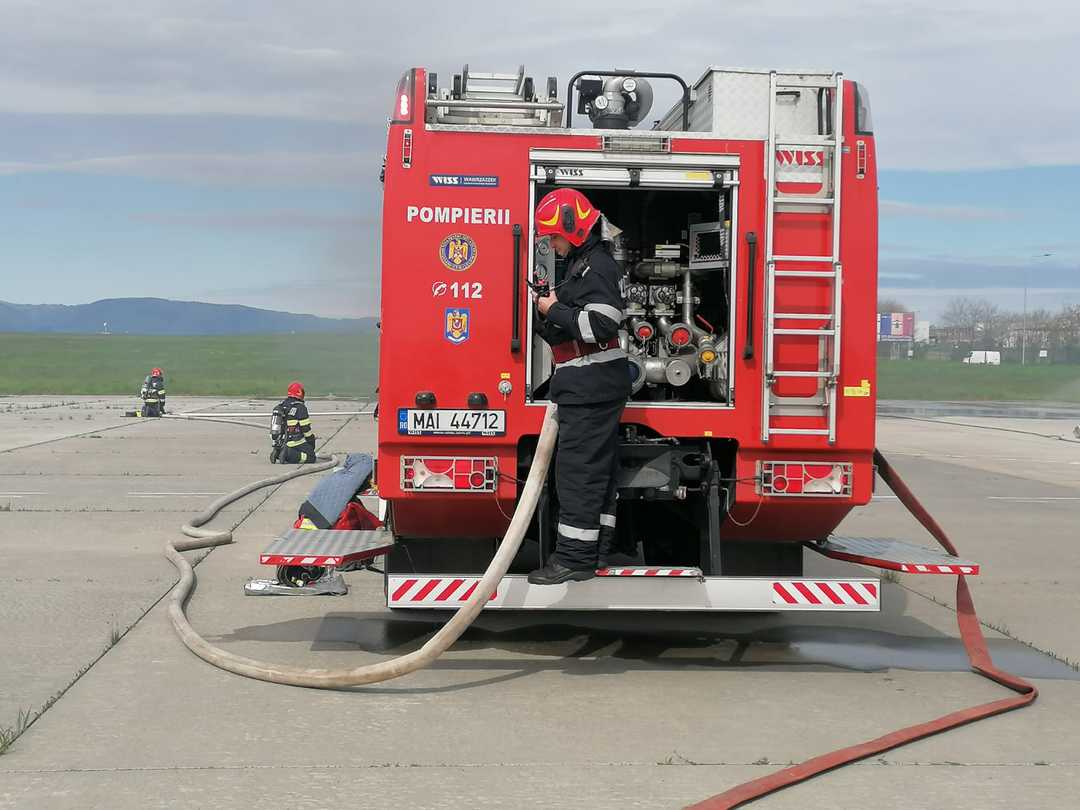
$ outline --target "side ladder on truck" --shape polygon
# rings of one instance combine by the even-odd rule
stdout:
[[[840,362],[842,269],[840,259],[841,168],[842,162],[843,80],[842,73],[791,75],[770,73],[769,138],[767,148],[767,196],[765,252],[765,318],[764,331],[765,371],[763,383],[762,440],[767,442],[773,435],[826,435],[830,444],[836,441],[836,399]],[[775,240],[778,212],[787,217],[800,217],[827,212],[831,223],[831,253],[827,255],[785,255],[775,253]],[[793,155],[803,149],[821,155],[822,179],[820,194],[781,193],[777,175],[778,152],[785,150]],[[818,90],[819,131],[817,135],[782,135],[778,131],[778,97],[799,94],[804,90]],[[830,285],[830,306],[821,312],[777,311],[777,293],[788,287],[798,287],[809,279],[823,280]],[[790,362],[777,369],[777,339],[786,336],[814,336],[818,338],[817,364],[792,368]],[[817,381],[816,393],[809,396],[782,396],[776,391],[783,378],[808,378]],[[776,418],[787,416],[813,417],[799,427],[777,425]],[[791,296],[779,296],[787,302]]]

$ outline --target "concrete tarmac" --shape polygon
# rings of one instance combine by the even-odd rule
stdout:
[[[461,807],[677,807],[820,753],[1009,693],[970,672],[956,634],[953,577],[906,577],[884,582],[881,614],[658,615],[618,614],[486,614],[432,669],[386,684],[333,693],[256,683],[215,669],[190,654],[175,637],[160,601],[176,578],[159,549],[180,523],[220,493],[269,475],[266,434],[244,427],[168,420],[126,420],[117,415],[128,399],[29,398],[48,408],[0,410],[16,426],[0,449],[0,541],[16,574],[0,594],[0,623],[9,653],[0,667],[0,727],[60,696],[0,759],[0,807]],[[1035,679],[1043,695],[1035,706],[911,745],[761,800],[759,807],[1069,807],[1080,770],[1075,743],[1080,711],[1080,631],[1070,619],[1077,610],[1080,446],[1036,435],[938,422],[881,419],[878,443],[965,553],[984,566],[972,585],[992,655],[1002,667]],[[302,478],[235,504],[212,525],[237,525],[236,544],[211,551],[196,568],[199,583],[188,612],[195,627],[213,642],[243,655],[304,666],[353,666],[415,649],[443,617],[385,610],[381,577],[368,571],[345,574],[352,591],[342,598],[254,598],[241,595],[244,581],[271,571],[256,564],[261,547],[288,525],[315,478]],[[898,537],[933,545],[879,482],[878,498],[845,521],[843,533]],[[371,417],[314,417],[315,430],[333,451],[374,449]],[[173,410],[268,411],[271,403],[208,400],[172,403]],[[862,570],[806,552],[808,573],[841,574]],[[312,410],[356,410],[358,402],[335,402]]]

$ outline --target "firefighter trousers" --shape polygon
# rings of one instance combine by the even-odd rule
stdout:
[[[141,415],[144,417],[161,417],[161,405],[155,401],[153,402],[144,402],[141,411]]]
[[[625,405],[624,398],[614,401],[576,405],[560,404],[558,410],[559,431],[555,463],[556,489],[559,501],[556,548],[553,556],[560,564],[573,569],[595,568],[602,553],[601,543],[609,544],[614,536],[619,440],[619,421]]]
[[[296,464],[311,463],[316,460],[316,451],[313,443],[305,443],[294,447],[284,446],[276,462],[287,464]]]

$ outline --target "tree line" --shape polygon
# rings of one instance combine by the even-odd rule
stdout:
[[[932,327],[931,335],[939,345],[958,346],[974,349],[1003,350],[1019,350],[1026,340],[1028,358],[1036,358],[1040,349],[1046,349],[1051,359],[1080,362],[1080,305],[1064,305],[1057,313],[1044,308],[1030,310],[1026,313],[1003,309],[984,298],[966,297],[954,297],[949,300],[939,322]],[[903,312],[910,311],[902,303],[893,299],[879,300],[878,312]]]

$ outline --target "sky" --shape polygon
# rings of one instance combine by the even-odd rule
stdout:
[[[880,292],[934,319],[951,295],[985,296],[1004,308],[1020,309],[1026,279],[1029,308],[1080,304],[1080,3],[989,0],[762,2],[573,3],[564,1],[495,5],[477,2],[381,4],[350,1],[211,0],[0,0],[0,299],[21,303],[82,303],[108,297],[149,296],[250,305],[337,317],[376,315],[381,188],[377,178],[395,84],[409,66],[429,67],[445,79],[468,63],[476,70],[513,70],[523,62],[531,76],[567,78],[581,68],[608,66],[675,72],[696,80],[708,65],[841,70],[870,91],[880,167]],[[673,99],[658,87],[657,111]]]

